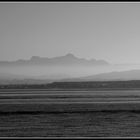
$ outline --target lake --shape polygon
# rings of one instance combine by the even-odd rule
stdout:
[[[60,91],[38,90],[33,89],[31,90],[1,90],[0,93],[0,137],[140,137],[140,90],[126,90],[92,91],[73,91],[68,91],[58,90]]]

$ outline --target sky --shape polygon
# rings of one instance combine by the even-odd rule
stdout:
[[[103,59],[109,62],[114,64],[125,63],[140,63],[140,3],[131,3],[99,2],[82,3],[78,2],[62,2],[54,3],[56,2],[32,3],[13,3],[5,3],[0,2],[0,60],[10,60],[25,59],[29,59],[33,56],[50,57],[60,56],[65,55],[68,53],[72,53],[77,57],[89,59],[93,58],[97,59]]]

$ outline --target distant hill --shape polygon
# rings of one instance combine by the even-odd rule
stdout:
[[[13,85],[14,84],[18,84],[16,85],[23,84],[46,84],[52,82],[53,82],[53,80],[51,79],[42,79],[37,77],[31,76],[18,75],[14,74],[6,73],[0,73],[0,85],[9,84]],[[55,79],[54,81],[58,81]]]
[[[45,84],[55,82],[74,82],[91,81],[123,81],[136,80],[140,80],[140,70],[128,70],[130,71],[113,72],[104,73],[88,76],[76,78],[71,78],[67,75],[64,76],[60,74],[56,75],[50,75],[50,77],[47,76],[49,75],[35,76],[28,76],[12,74],[0,73],[0,84]]]
[[[116,80],[114,81],[119,80],[140,80],[140,70],[130,70],[126,71],[116,72],[111,72],[105,73],[94,75],[83,77],[75,79],[77,81],[112,81]]]
[[[47,84],[53,82],[53,80],[48,80],[50,79],[46,80],[44,80],[40,79],[42,80],[36,79],[0,79],[0,85],[34,85],[34,84],[38,85],[43,84]]]
[[[34,76],[21,75],[8,73],[0,73],[0,84],[13,84],[11,85],[16,84],[46,84],[52,82],[58,81],[66,78],[71,78],[67,75],[58,74],[50,75]]]
[[[98,60],[94,59],[88,60],[83,58],[79,58],[70,53],[63,56],[56,57],[50,58],[46,57],[32,56],[31,59],[27,60],[22,60],[22,59],[15,61],[0,61],[0,66],[29,66],[36,65],[43,66],[41,65],[46,66],[70,66],[74,65],[78,66],[82,65],[80,66],[86,66],[103,65],[109,65],[109,63],[104,60]]]

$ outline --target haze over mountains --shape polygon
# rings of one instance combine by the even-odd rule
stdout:
[[[25,65],[29,66],[36,65],[42,66],[40,65],[45,66],[74,66],[72,65],[81,66],[85,66],[102,65],[108,65],[109,63],[104,60],[98,60],[94,59],[88,60],[84,58],[79,58],[70,53],[69,53],[64,56],[55,57],[51,58],[46,57],[32,56],[31,59],[27,60],[19,59],[21,60],[13,61],[0,61],[0,66],[27,66]]]
[[[46,83],[56,81],[94,81],[115,80],[140,80],[140,65],[138,65],[138,67],[133,66],[135,65],[115,65],[111,64],[104,60],[100,60],[92,59],[88,60],[84,58],[79,58],[70,53],[66,54],[67,55],[56,57],[50,58],[46,57],[32,56],[31,59],[27,60],[22,60],[22,59],[15,61],[0,61],[0,84],[3,83]],[[136,68],[138,69],[136,70],[131,70],[134,69]]]
[[[0,79],[28,79],[26,78],[35,79],[60,79],[76,77],[83,76],[91,73],[92,74],[93,74],[93,70],[91,69],[97,69],[94,67],[99,67],[111,65],[109,63],[104,60],[100,60],[92,59],[88,60],[84,58],[79,58],[70,53],[68,53],[67,55],[50,58],[46,57],[33,56],[28,60],[24,60],[22,59],[14,61],[0,61]]]
[[[98,74],[82,77],[76,78],[72,78],[66,75],[65,79],[62,74],[62,76],[56,75],[48,76],[50,77],[44,76],[27,76],[21,75],[7,74],[1,73],[0,76],[0,84],[46,84],[51,82],[60,81],[64,81],[62,82],[67,81],[65,82],[70,81],[119,81],[136,80],[140,80],[140,70],[128,70],[130,71],[112,72]]]

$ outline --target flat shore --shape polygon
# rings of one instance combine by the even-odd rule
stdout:
[[[16,113],[29,112],[31,113],[36,112],[52,112],[56,113],[63,112],[75,112],[106,111],[135,111],[139,112],[140,110],[140,90],[137,89],[133,90],[102,90],[98,91],[78,90],[30,90],[23,90],[13,89],[11,90],[0,90],[0,113],[9,112],[18,112]]]

